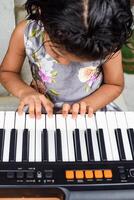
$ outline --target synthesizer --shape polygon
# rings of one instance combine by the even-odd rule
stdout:
[[[18,115],[18,113],[13,111],[0,111],[0,195],[5,195],[9,190],[12,195],[15,188],[15,194],[24,192],[28,195],[31,188],[32,193],[38,194],[38,189],[40,194],[44,194],[44,190],[48,195],[53,194],[58,195],[60,192],[63,197],[67,196],[67,191],[81,192],[96,191],[96,196],[98,191],[105,190],[106,194],[110,190],[116,194],[116,190],[121,190],[121,193],[124,197],[123,190],[134,189],[134,112],[97,112],[90,118],[86,115],[82,116],[78,115],[77,119],[73,119],[70,114],[65,118],[60,114],[54,114],[51,118],[46,114],[42,114],[40,119],[32,118],[27,114]],[[132,199],[134,199],[134,194],[132,194]]]

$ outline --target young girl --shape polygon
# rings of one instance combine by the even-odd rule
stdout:
[[[130,8],[130,4],[129,0],[46,0],[27,0],[25,7],[28,13],[28,19],[19,23],[12,35],[7,53],[1,65],[0,74],[0,80],[7,90],[20,99],[20,104],[17,112],[22,113],[25,105],[28,105],[30,115],[40,117],[41,113],[41,107],[44,107],[48,114],[52,115],[54,107],[60,109],[65,117],[70,111],[75,119],[78,113],[83,114],[88,113],[90,117],[91,114],[99,109],[103,108],[119,96],[123,89],[124,82],[123,78],[122,59],[120,50],[122,46],[131,35],[132,15]],[[30,86],[23,82],[20,76],[21,67],[26,56],[28,56],[29,61],[33,78],[32,84]]]

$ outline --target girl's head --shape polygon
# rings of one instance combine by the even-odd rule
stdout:
[[[118,51],[130,36],[131,34],[131,28],[133,19],[132,14],[130,10],[130,0],[27,0],[26,4],[26,8],[29,15],[29,19],[37,20],[42,22],[47,33],[54,47],[57,51],[62,53],[67,52],[77,57],[89,60],[94,59],[94,60],[101,59],[101,60],[105,59],[112,54]]]

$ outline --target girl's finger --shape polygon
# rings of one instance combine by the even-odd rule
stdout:
[[[53,113],[54,104],[48,100],[43,96],[41,98],[40,96],[42,106],[44,107],[49,117],[52,117]]]
[[[93,107],[92,109],[89,105],[88,110],[88,117],[92,117],[93,115]]]
[[[19,115],[23,114],[23,111],[25,104],[22,100],[19,105],[17,110]]]
[[[63,103],[62,111],[63,117],[67,117],[68,114],[70,109],[70,105],[66,103],[64,105]]]
[[[86,114],[86,103],[84,102],[80,102],[79,106],[80,104],[80,114],[82,115]]]
[[[51,104],[48,103],[44,106],[49,117],[52,117],[53,113],[53,108]]]
[[[72,105],[72,118],[75,119],[76,119],[79,112],[79,107],[80,107],[78,103],[76,103]]]
[[[41,101],[39,99],[35,101],[35,114],[37,118],[40,118],[41,116]]]
[[[35,116],[35,106],[34,101],[30,101],[29,104],[29,113],[31,118],[34,118]]]

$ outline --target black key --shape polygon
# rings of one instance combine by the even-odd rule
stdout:
[[[126,158],[124,148],[122,136],[121,129],[117,128],[119,129],[115,129],[115,134],[117,142],[117,146],[118,148],[120,160],[126,160]]]
[[[16,129],[12,129],[11,132],[10,141],[9,156],[9,161],[11,162],[15,162],[16,158],[16,153],[17,139],[17,130]]]
[[[91,129],[87,129],[85,133],[86,141],[87,148],[88,158],[89,161],[94,161],[94,157],[93,146],[92,140]]]
[[[42,161],[44,162],[48,161],[48,133],[47,129],[43,129],[42,136]]]
[[[127,129],[128,136],[130,144],[130,146],[133,158],[134,160],[134,129],[132,128],[128,128],[130,129]]]
[[[24,162],[28,162],[29,158],[29,130],[28,129],[24,129],[23,134],[23,140],[22,145],[23,143],[22,148],[22,161]]]
[[[60,129],[56,129],[55,136],[55,145],[56,159],[58,161],[62,161],[62,147],[61,134],[61,130]]]
[[[5,130],[4,129],[0,129],[0,162],[2,162],[3,158],[3,152],[4,144]]]
[[[98,146],[99,146],[100,156],[102,161],[106,161],[107,159],[106,148],[105,147],[104,136],[103,129],[98,129],[97,132]]]
[[[75,156],[76,161],[82,161],[81,151],[80,144],[80,138],[79,129],[75,129],[73,133],[74,144]]]

